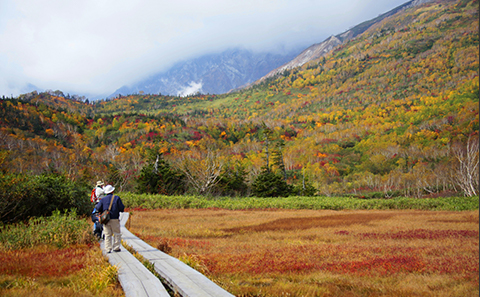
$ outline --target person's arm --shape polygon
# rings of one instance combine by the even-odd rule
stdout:
[[[102,213],[103,209],[103,204],[101,199],[99,202],[95,207],[96,210],[100,213]]]
[[[118,205],[119,212],[124,212],[124,208],[125,208],[123,203],[121,199],[119,199],[121,198],[117,196],[118,198],[117,207]]]

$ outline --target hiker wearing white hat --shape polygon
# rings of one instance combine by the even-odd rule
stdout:
[[[91,202],[94,202],[92,203],[97,204],[100,199],[104,196],[104,192],[103,185],[104,185],[103,181],[97,181],[96,186],[92,191],[91,196]]]
[[[107,185],[104,189],[106,196],[101,199],[95,208],[100,213],[108,209],[110,213],[110,220],[104,225],[105,245],[105,249],[109,254],[112,250],[115,252],[120,252],[121,240],[121,234],[119,218],[120,216],[120,212],[124,212],[124,205],[122,201],[119,196],[114,195],[115,188],[111,185]],[[112,238],[113,240],[113,246],[112,243]]]

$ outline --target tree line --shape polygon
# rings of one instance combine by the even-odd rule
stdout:
[[[83,185],[93,184],[98,178],[113,184],[120,190],[143,193],[255,196],[319,195],[326,196],[347,195],[360,198],[405,196],[414,197],[432,197],[448,195],[478,195],[478,102],[479,94],[478,71],[478,1],[440,1],[408,9],[390,17],[321,58],[301,67],[286,71],[259,85],[229,94],[182,97],[141,94],[89,103],[72,99],[60,92],[31,93],[14,98],[0,99],[0,171],[2,176],[56,174]],[[425,44],[415,45],[420,38]]]

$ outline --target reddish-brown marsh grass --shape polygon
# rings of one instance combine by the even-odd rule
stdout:
[[[135,212],[131,217],[131,230],[153,246],[169,250],[172,256],[195,259],[209,277],[237,296],[478,296],[479,248],[478,212],[388,211],[337,211],[283,210],[260,211],[200,210],[164,210]]]
[[[46,246],[41,246],[34,248],[15,250],[8,250],[0,251],[0,296],[125,296],[116,278],[116,268],[110,266],[103,257],[99,248],[92,245],[81,244],[62,249]]]

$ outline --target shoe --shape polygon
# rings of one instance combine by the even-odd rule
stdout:
[[[108,252],[107,250],[107,253],[111,253],[112,251],[113,250],[109,250]]]
[[[121,252],[121,249],[114,249],[116,250],[112,250],[115,252]]]

